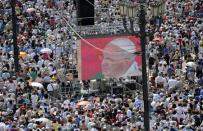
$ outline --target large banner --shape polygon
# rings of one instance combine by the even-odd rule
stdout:
[[[141,51],[141,46],[139,37],[131,36],[116,36],[114,37],[92,38],[85,39],[81,40],[78,49],[78,61],[79,79],[84,80],[98,79],[109,78],[117,78],[131,76],[140,76],[141,74],[141,56],[136,53]]]

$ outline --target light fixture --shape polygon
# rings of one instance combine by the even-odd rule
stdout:
[[[128,9],[128,17],[133,18],[134,16],[134,7],[133,6],[129,6]]]
[[[163,14],[164,10],[165,3],[164,5],[165,1],[166,0],[154,2],[149,3],[149,5],[152,11],[152,15],[156,17],[157,16],[159,16]]]
[[[128,5],[124,3],[123,3],[119,5],[120,7],[120,12],[121,16],[127,16],[128,14]]]

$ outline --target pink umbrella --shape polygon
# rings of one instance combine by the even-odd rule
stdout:
[[[87,101],[80,101],[82,102],[78,102],[77,105],[78,106],[85,106],[89,104],[91,102]]]
[[[29,8],[25,11],[28,13],[31,13],[37,10],[33,8]]]

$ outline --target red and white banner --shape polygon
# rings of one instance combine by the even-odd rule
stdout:
[[[117,36],[113,37],[93,38],[91,38],[80,40],[80,45],[78,48],[78,59],[79,79],[84,80],[98,79],[109,78],[117,78],[131,76],[140,76],[141,74],[141,62],[141,55],[136,55],[136,52],[140,52],[141,50],[140,38],[139,37],[131,36]]]

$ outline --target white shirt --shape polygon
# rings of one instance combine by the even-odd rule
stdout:
[[[95,128],[93,128],[89,131],[99,131]]]
[[[6,124],[2,122],[1,121],[0,126],[1,131],[6,131],[7,130],[6,125]]]
[[[159,94],[153,94],[153,101],[157,101],[156,102],[160,100],[160,98],[161,98]]]
[[[179,114],[184,114],[184,110],[183,107],[178,106],[178,107],[175,108],[175,109],[178,115]]]
[[[200,47],[199,50],[199,54],[198,55],[199,59],[203,59],[203,47]]]
[[[8,90],[16,91],[16,87],[15,83],[9,83],[5,86],[7,86]]]
[[[155,79],[155,83],[157,84],[164,83],[164,78],[161,76],[157,76]]]
[[[47,90],[49,92],[54,91],[54,87],[52,83],[50,83],[49,85],[48,83]]]
[[[51,79],[49,76],[45,76],[43,80],[45,82],[49,83]]]
[[[168,87],[168,78],[166,77],[163,78],[164,80],[163,79],[164,83],[163,81],[164,85],[165,88]]]
[[[168,82],[169,88],[175,87],[177,85],[178,81],[175,79],[169,79]]]
[[[136,98],[134,103],[134,107],[137,108],[142,108],[143,104],[142,100],[141,100],[138,98]]]
[[[38,61],[37,65],[40,67],[42,67],[42,65],[44,62],[44,60],[42,59]]]
[[[132,116],[132,111],[128,109],[127,114],[127,115],[130,119]]]
[[[38,96],[36,95],[32,95],[31,98],[32,103],[37,103],[38,99]]]

